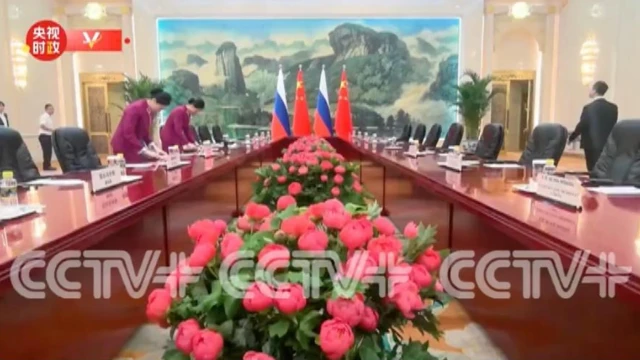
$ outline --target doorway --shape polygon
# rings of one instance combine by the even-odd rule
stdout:
[[[116,129],[122,115],[123,110],[125,106],[124,89],[125,75],[118,73],[82,73],[80,77],[82,92],[82,103],[83,109],[84,127],[88,132],[90,139],[99,155],[106,155],[111,153],[110,141],[112,133]]]
[[[535,71],[497,71],[493,73],[494,78],[493,85],[494,89],[498,89],[502,92],[492,99],[491,112],[491,122],[502,124],[505,131],[505,136],[503,146],[503,150],[511,152],[518,152],[523,151],[525,147],[533,126],[534,88]]]

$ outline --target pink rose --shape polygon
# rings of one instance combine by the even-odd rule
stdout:
[[[321,219],[323,216],[324,211],[325,213],[325,207],[324,203],[316,203],[318,204],[313,204],[308,207],[307,214],[313,219]]]
[[[302,286],[298,284],[294,284],[284,283],[279,286],[275,295],[275,306],[282,314],[290,315],[302,310],[306,305],[306,300]]]
[[[270,231],[271,229],[271,220],[272,220],[271,216],[266,218],[265,218],[258,228],[258,231]]]
[[[242,360],[275,360],[275,359],[267,354],[260,352],[249,351],[244,354],[244,355]]]
[[[301,193],[302,191],[302,185],[298,182],[292,182],[288,187],[288,191],[289,195],[295,196]]]
[[[170,292],[165,289],[154,289],[149,295],[147,300],[146,313],[147,318],[151,321],[162,326],[166,326],[166,314],[172,302],[172,298]]]
[[[281,167],[280,166],[279,164],[275,163],[270,165],[272,166],[271,167],[273,171],[279,171]]]
[[[365,218],[357,219],[352,220],[343,227],[339,234],[340,241],[350,250],[354,250],[364,246],[373,236],[373,228],[370,222]],[[373,252],[371,255],[376,256]]]
[[[221,255],[223,260],[234,254],[240,250],[244,244],[242,238],[238,234],[234,233],[227,233],[223,238],[220,244]]]
[[[374,259],[370,257],[367,251],[356,250],[347,260],[343,267],[341,274],[343,276],[360,281],[366,281],[370,279],[370,277],[376,274],[378,268],[377,263]]]
[[[276,205],[277,209],[281,211],[284,210],[290,206],[295,206],[296,202],[295,198],[289,195],[282,195],[278,200]]]
[[[345,207],[343,203],[339,200],[335,199],[329,199],[324,202],[326,211],[344,211]]]
[[[273,304],[273,291],[267,284],[260,282],[255,282],[250,285],[247,289],[244,296],[242,304],[245,309],[249,312],[260,312],[269,309]]]
[[[298,170],[298,174],[302,176],[307,175],[309,171],[308,167],[304,166],[301,166]]]
[[[378,325],[379,315],[376,310],[370,307],[365,306],[361,319],[358,325],[359,328],[365,331],[369,332],[373,332],[377,329]]]
[[[278,183],[282,184],[286,182],[287,179],[286,176],[278,176],[277,179]]]
[[[328,180],[328,176],[326,174],[322,174],[320,177],[320,180],[323,182],[327,182]]]
[[[344,174],[346,171],[345,167],[341,165],[337,166],[336,166],[334,170],[336,174]]]
[[[188,263],[190,267],[204,267],[215,257],[216,253],[216,247],[208,243],[200,243],[194,248],[193,252],[189,258]]]
[[[306,251],[322,251],[326,249],[328,245],[329,241],[327,234],[323,231],[317,230],[309,230],[302,235],[298,240],[298,249]]]
[[[239,217],[236,224],[237,228],[243,231],[254,231],[256,227],[250,220],[247,215],[240,217]]]
[[[331,299],[327,300],[327,311],[333,318],[341,320],[353,327],[359,324],[362,318],[365,306],[363,300],[362,294],[357,294],[351,299],[340,298],[336,299]]]
[[[339,196],[340,194],[340,189],[337,187],[333,187],[331,190],[331,194],[335,197]]]
[[[268,269],[276,269],[290,266],[289,265],[290,257],[290,253],[287,247],[279,244],[275,244],[271,243],[273,244],[268,244],[259,252],[258,257],[258,262],[263,268]]]
[[[443,286],[439,280],[437,280],[434,287],[435,291],[439,292],[443,292],[444,290]]]
[[[196,243],[200,242],[202,238],[206,236],[210,240],[217,240],[220,234],[219,228],[214,221],[210,220],[199,220],[190,225],[187,230],[189,237]]]
[[[214,360],[218,358],[223,348],[223,337],[215,331],[203,329],[193,337],[192,344],[194,360]]]
[[[405,237],[412,240],[413,239],[417,238],[418,234],[418,227],[414,222],[410,222],[406,224],[406,225],[403,232]]]
[[[335,184],[339,185],[343,183],[344,181],[344,177],[338,174],[334,176],[333,180]]]
[[[361,193],[362,191],[362,187],[359,181],[354,181],[353,185],[352,185],[355,192],[357,193]]]
[[[350,349],[354,343],[354,335],[350,326],[341,320],[331,319],[332,320],[327,320],[322,323],[319,336],[320,347],[327,358],[331,360],[337,360],[343,357]]]
[[[316,228],[314,224],[307,216],[303,215],[295,215],[297,216],[292,216],[283,220],[280,228],[286,235],[293,238],[297,238],[307,231]]]
[[[402,242],[392,236],[380,236],[373,239],[368,243],[367,249],[380,266],[386,267],[397,263],[401,256],[403,248]]]
[[[386,217],[382,217],[382,216],[373,220],[373,226],[377,229],[380,234],[385,235],[393,235],[395,232],[395,227],[393,223]]]
[[[193,274],[186,262],[178,265],[170,274],[167,278],[164,288],[169,291],[172,296],[176,296],[181,288],[187,284]]]
[[[291,174],[293,174],[297,171],[296,170],[295,166],[290,166],[289,169],[289,173]]]
[[[323,223],[327,228],[341,230],[351,219],[351,214],[343,210],[339,210],[337,211],[325,211],[323,218]]]
[[[434,248],[429,248],[422,253],[416,260],[416,262],[425,266],[427,270],[431,272],[436,271],[440,267],[441,263],[441,258],[439,252],[432,249]]]
[[[323,171],[327,171],[332,169],[333,168],[333,164],[329,161],[327,160],[323,160],[320,164],[321,170]]]
[[[224,234],[226,230],[227,226],[227,223],[223,220],[217,219],[219,220],[215,220],[213,225],[216,229],[220,235]]]
[[[181,322],[176,329],[174,337],[175,343],[176,348],[185,354],[191,354],[193,348],[192,341],[194,336],[198,334],[200,330],[200,326],[198,322],[194,319],[188,319],[188,320]]]
[[[268,206],[251,202],[251,203],[248,204],[246,208],[245,215],[254,220],[261,220],[265,218],[271,214],[271,212]]]
[[[389,299],[389,301],[397,307],[407,319],[413,319],[415,316],[414,312],[424,309],[424,304],[419,293],[419,287],[411,281],[399,282],[393,285]]]
[[[433,279],[427,268],[423,265],[419,264],[413,264],[411,267],[410,278],[417,286],[421,288],[425,288],[429,287],[432,283]]]

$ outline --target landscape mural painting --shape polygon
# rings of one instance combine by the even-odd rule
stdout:
[[[441,124],[445,131],[457,117],[450,103],[455,100],[459,71],[460,20],[456,18],[400,18],[392,19],[158,19],[159,63],[161,76],[177,103],[184,103],[192,96],[202,97],[206,103],[205,111],[193,119],[194,124],[221,125],[226,132],[237,137],[267,128],[270,123],[278,69],[283,68],[290,117],[293,113],[297,71],[302,68],[310,115],[314,113],[322,66],[326,70],[332,114],[335,110],[342,67],[346,66],[354,126],[387,136],[395,134],[407,123]]]

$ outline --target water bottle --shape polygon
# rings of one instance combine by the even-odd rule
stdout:
[[[17,188],[18,184],[14,176],[13,171],[2,171],[2,179],[0,182],[0,200],[3,205],[17,205]]]
[[[556,167],[553,159],[547,159],[545,165],[543,169],[543,173],[546,174],[554,174],[556,170]]]
[[[120,154],[117,154],[117,162],[120,168],[121,172],[121,176],[126,176],[126,161],[122,153],[118,153]]]

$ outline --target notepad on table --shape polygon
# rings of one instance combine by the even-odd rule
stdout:
[[[121,177],[121,183],[128,183],[138,181],[142,179],[142,176],[134,175],[125,175]]]
[[[126,164],[126,168],[132,168],[134,169],[139,168],[141,169],[146,168],[150,168],[156,165],[155,163],[130,163]]]
[[[42,178],[44,179],[39,179],[26,183],[26,185],[31,186],[62,186],[60,187],[69,186],[77,186],[84,185],[86,181],[79,179],[58,179]]]
[[[521,165],[513,163],[492,163],[490,164],[483,164],[484,167],[491,168],[503,169],[514,168],[524,168]]]
[[[587,187],[588,191],[599,193],[609,196],[640,196],[640,188],[635,187],[631,186],[603,186],[601,187]]]
[[[28,205],[6,206],[0,207],[0,221],[5,221],[17,219],[26,216],[36,213],[41,213],[44,207],[42,205],[30,204]]]

